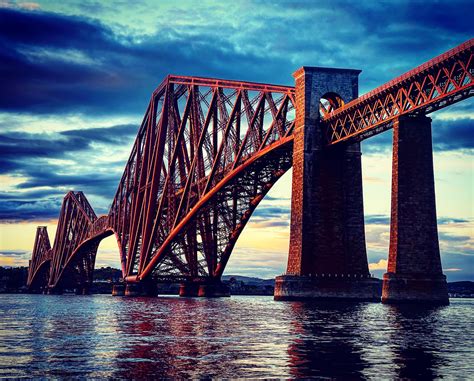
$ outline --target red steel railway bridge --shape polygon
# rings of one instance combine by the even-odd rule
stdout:
[[[66,289],[87,292],[91,284],[97,249],[102,238],[115,234],[118,245],[126,295],[155,294],[157,282],[179,282],[181,296],[217,296],[227,294],[220,280],[236,242],[261,200],[284,173],[293,166],[290,241],[287,273],[276,278],[275,299],[332,298],[378,300],[376,280],[370,277],[365,243],[360,141],[393,128],[393,152],[390,244],[382,297],[382,302],[425,301],[444,304],[448,302],[446,279],[442,272],[437,230],[430,119],[426,115],[474,95],[474,38],[358,98],[358,70],[314,67],[302,67],[294,73],[295,87],[226,80],[169,75],[153,93],[108,214],[98,217],[82,192],[69,191],[64,198],[52,247],[45,227],[38,227],[29,269],[28,288],[53,293]]]

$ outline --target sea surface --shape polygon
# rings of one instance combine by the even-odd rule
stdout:
[[[434,308],[397,307],[370,303],[346,304],[317,304],[298,302],[274,302],[272,297],[234,296],[230,298],[208,299],[169,297],[147,298],[130,298],[99,295],[86,296],[64,295],[11,295],[0,295],[0,377],[107,378],[118,379],[164,377],[193,378],[219,377],[244,378],[293,378],[324,377],[345,379],[432,378],[464,379],[474,377],[474,299],[451,299],[451,306]]]

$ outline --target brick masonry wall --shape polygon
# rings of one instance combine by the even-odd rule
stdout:
[[[319,100],[325,93],[334,92],[346,102],[358,96],[358,70],[352,70],[315,68],[303,67],[294,73],[296,88],[296,116],[293,160],[292,205],[289,254],[287,273],[296,275],[319,274],[368,274],[368,269],[365,242],[362,189],[361,157],[359,144],[343,145],[326,150],[322,127],[319,117]]]
[[[431,119],[424,116],[412,117],[402,117],[394,124],[393,133],[392,195],[390,241],[388,273],[404,274],[441,275],[442,271],[440,257],[437,228],[432,150]]]

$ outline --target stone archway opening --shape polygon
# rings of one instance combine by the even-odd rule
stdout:
[[[337,93],[333,92],[327,92],[321,97],[320,102],[320,114],[321,118],[324,118],[330,114],[330,113],[344,105],[344,101],[343,100]]]

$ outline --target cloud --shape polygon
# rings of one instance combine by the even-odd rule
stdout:
[[[472,37],[474,29],[469,12],[461,12],[471,6],[469,1],[444,2],[424,9],[423,24],[419,23],[419,10],[407,1],[356,4],[343,1],[250,3],[180,2],[167,5],[144,0],[132,7],[124,3],[98,4],[94,2],[42,3],[39,11],[34,3],[3,1],[0,6],[0,115],[7,117],[0,121],[0,174],[3,182],[0,192],[0,219],[22,221],[57,217],[64,194],[70,189],[83,190],[97,213],[105,213],[116,189],[140,121],[152,92],[167,74],[197,75],[293,85],[291,72],[303,65],[361,68],[360,92],[364,93],[377,86]],[[433,136],[435,151],[461,150],[470,156],[474,147],[470,132],[472,125],[472,99],[433,114]],[[290,214],[288,199],[267,197],[255,212],[249,224],[262,231],[278,228],[278,234],[288,229]],[[389,216],[381,214],[366,215],[367,238],[370,261],[376,264],[387,255]],[[456,235],[450,231],[439,235],[451,268],[469,269],[465,258],[472,247],[466,233]],[[251,275],[251,271],[282,273],[286,262],[286,251],[278,264],[257,250],[252,256],[259,256],[271,262],[242,263],[239,268]],[[363,142],[363,152],[369,154],[385,154],[391,150],[391,133],[387,132]],[[439,219],[440,226],[467,225],[470,221],[458,217]],[[73,117],[88,118],[89,125],[75,126]],[[108,127],[101,127],[105,120],[127,120]],[[52,118],[64,122],[48,126]],[[31,123],[20,123],[30,117]]]
[[[372,215],[365,215],[364,221],[365,219],[365,224],[380,225],[388,225],[390,222],[390,216],[386,215],[383,215],[376,214]]]
[[[465,236],[456,235],[449,233],[441,231],[438,233],[440,241],[441,240],[451,242],[463,242],[468,241],[472,238],[471,237],[467,236]]]
[[[28,261],[31,257],[31,251],[17,250],[0,250],[0,266],[28,266]]]
[[[1,250],[0,252],[0,256],[7,257],[14,257],[23,256],[26,254],[30,254],[30,252],[29,251],[17,250]]]
[[[63,158],[74,157],[78,151],[85,151],[92,150],[94,146],[99,143],[119,146],[124,145],[130,146],[138,130],[138,126],[129,124],[108,127],[70,130],[54,133],[29,133],[16,131],[0,133],[0,150],[2,153],[0,160],[0,173],[6,173],[14,171],[16,168],[20,170],[27,167],[32,160],[39,159]]]
[[[40,220],[54,218],[58,218],[62,201],[62,197],[60,196],[55,198],[53,197],[35,200],[12,200],[2,201],[0,208],[0,220],[11,222],[29,220]]]
[[[460,224],[468,223],[472,222],[468,219],[463,218],[443,217],[438,217],[437,221],[438,225]]]
[[[465,150],[473,154],[474,144],[474,118],[460,118],[462,119],[448,120],[440,120],[434,119],[432,124],[433,138],[433,147],[435,151],[440,151]]]
[[[278,217],[284,217],[289,216],[290,212],[290,208],[288,206],[286,207],[279,207],[263,205],[261,205],[253,212],[253,217],[269,218]]]
[[[39,4],[35,2],[14,2],[7,0],[1,0],[0,3],[0,8],[15,8],[27,10],[31,11],[33,10],[37,10],[41,8]]]
[[[106,213],[109,205],[118,186],[127,157],[116,161],[93,160],[94,154],[105,157],[107,150],[114,152],[120,149],[130,150],[138,127],[130,123],[108,127],[100,127],[85,129],[75,129],[51,133],[31,133],[14,131],[0,132],[0,174],[5,174],[16,180],[15,184],[11,189],[0,192],[0,220],[19,220],[51,218],[57,217],[63,196],[70,190],[83,190],[88,198],[94,198],[100,202],[96,207],[98,213]]]
[[[464,153],[470,155],[474,154],[474,118],[470,117],[466,117],[453,119],[442,119],[443,112],[439,112],[433,117],[432,128],[433,151],[440,152],[460,150]],[[368,154],[386,154],[391,152],[392,148],[392,132],[387,131],[370,139],[363,141],[362,146],[363,153]],[[472,100],[465,101],[472,108]]]
[[[373,271],[374,270],[382,270],[386,271],[388,263],[389,262],[385,259],[381,259],[376,263],[369,263],[369,270]]]
[[[242,52],[227,41],[221,40],[218,34],[202,31],[201,35],[190,35],[184,31],[168,30],[157,35],[145,37],[138,43],[125,35],[117,35],[108,27],[96,20],[44,12],[22,12],[11,9],[0,9],[0,73],[3,89],[0,95],[0,109],[17,112],[54,113],[78,112],[98,114],[144,113],[151,93],[170,71],[180,74],[211,75],[233,78],[243,75],[243,79],[255,79],[265,81],[269,79],[267,71],[275,73],[282,60],[277,58],[265,62],[264,57]],[[286,80],[291,80],[289,69],[285,74]]]
[[[376,6],[362,3],[356,6],[345,3],[301,3],[253,4],[251,13],[244,4],[220,8],[203,1],[202,6],[193,6],[192,11],[185,4],[158,8],[149,26],[154,31],[137,35],[125,19],[120,21],[126,24],[121,29],[116,20],[103,20],[43,11],[27,12],[16,9],[0,8],[0,73],[3,89],[0,95],[0,109],[19,112],[54,113],[80,112],[97,114],[122,113],[143,113],[151,93],[167,74],[200,75],[274,83],[293,84],[291,73],[298,67],[307,64],[333,66],[359,67],[368,71],[363,76],[362,87],[368,90],[470,38],[472,28],[470,18],[458,9],[466,3],[460,2],[440,5],[438,10],[425,10],[423,27],[419,26],[418,15],[408,3],[387,4]],[[452,22],[440,21],[439,12],[450,15]],[[216,12],[225,12],[227,17],[216,17]],[[116,4],[116,13],[122,12],[121,5]],[[380,16],[390,13],[390,20]],[[150,4],[152,10],[157,6]],[[300,27],[294,28],[296,22]]]

